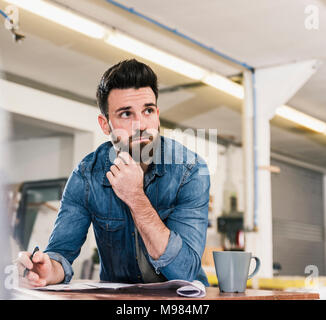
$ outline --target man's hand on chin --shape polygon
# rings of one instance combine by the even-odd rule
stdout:
[[[144,196],[143,185],[144,172],[139,164],[135,162],[133,158],[126,152],[121,152],[114,162],[114,165],[112,165],[106,175],[108,179],[111,184],[113,189],[117,196],[129,206],[133,200],[138,198]]]

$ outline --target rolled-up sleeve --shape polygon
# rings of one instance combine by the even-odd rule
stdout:
[[[182,247],[182,240],[179,234],[176,234],[174,231],[170,230],[170,234],[167,246],[163,254],[162,254],[158,260],[154,260],[149,256],[150,261],[157,272],[159,272],[160,268],[164,267],[172,262],[178,254]]]
[[[159,259],[155,260],[150,257],[150,261],[157,273],[162,273],[168,280],[173,279],[181,279],[191,281],[195,280],[198,276],[201,266],[201,258],[205,248],[208,222],[208,210],[209,200],[210,178],[208,172],[207,166],[203,161],[197,164],[186,173],[177,195],[176,205],[173,211],[168,217],[165,222],[170,231],[170,237],[165,252],[161,255]]]
[[[57,218],[47,246],[44,252],[48,254],[50,258],[61,263],[65,274],[64,283],[68,283],[71,279],[73,275],[72,263],[77,258],[86,239],[91,220],[90,215],[86,207],[86,182],[80,170],[81,164],[72,172],[65,187],[61,201],[61,203]]]
[[[49,255],[50,259],[54,260],[60,263],[61,264],[64,271],[64,276],[65,274],[63,281],[61,282],[66,284],[69,283],[74,273],[71,265],[67,259],[66,259],[60,254],[56,252],[45,252]]]

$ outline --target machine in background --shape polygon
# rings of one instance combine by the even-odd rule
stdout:
[[[236,194],[232,194],[229,199],[230,203],[230,212],[223,212],[222,216],[217,218],[217,230],[222,236],[222,246],[224,250],[229,250],[244,251],[244,223],[243,212],[239,212],[237,209],[237,199]]]

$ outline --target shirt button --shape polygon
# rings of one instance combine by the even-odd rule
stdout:
[[[136,277],[139,279],[142,277],[139,275]]]
[[[136,233],[132,232],[132,236],[135,236],[135,234]]]

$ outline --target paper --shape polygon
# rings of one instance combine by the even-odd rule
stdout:
[[[176,289],[177,294],[181,296],[188,297],[204,297],[206,294],[206,290],[204,285],[200,281],[196,280],[192,282],[187,281],[183,280],[170,280],[170,281],[154,283],[148,283],[144,284],[140,283],[136,284],[116,283],[108,282],[78,282],[67,284],[63,284],[51,285],[43,287],[38,287],[34,289],[48,291],[75,291],[103,289],[107,289],[116,290],[124,288],[132,288],[157,289]]]

